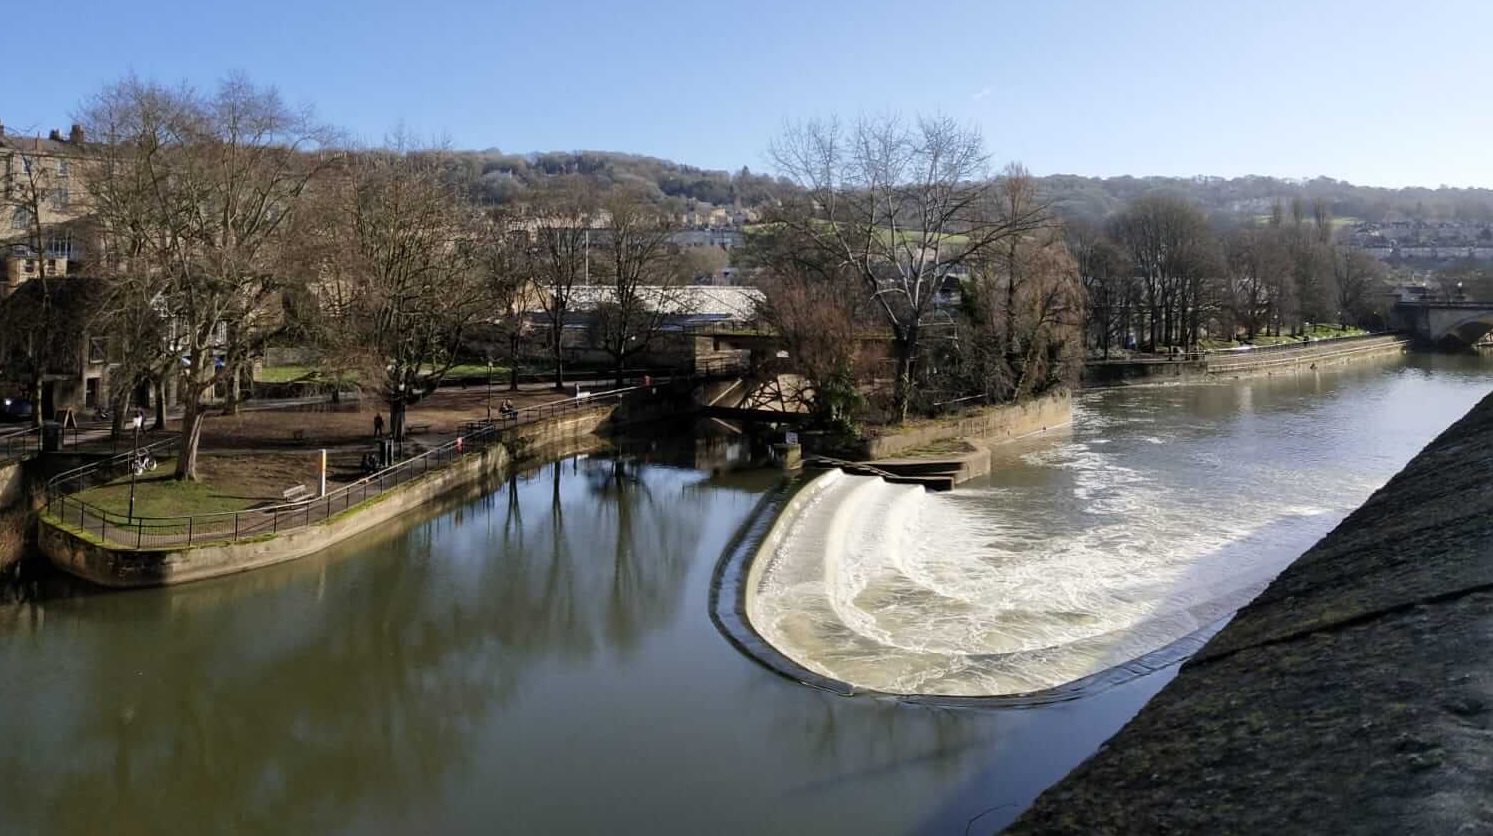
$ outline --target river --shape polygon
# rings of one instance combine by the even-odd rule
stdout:
[[[53,577],[23,586],[0,609],[0,833],[941,833],[988,832],[1006,822],[1113,733],[1174,673],[1170,668],[1076,700],[1032,709],[942,708],[828,694],[785,680],[738,653],[711,624],[708,592],[717,562],[770,483],[763,474],[716,475],[664,457],[615,479],[609,459],[567,461],[520,476],[486,499],[440,509],[294,564],[172,589],[103,594]],[[1476,357],[1421,355],[1289,378],[1082,393],[1073,428],[1008,449],[993,476],[938,500],[936,529],[1049,583],[1054,594],[1103,618],[1121,580],[1130,615],[1106,626],[1123,632],[1196,575],[1226,593],[1251,587],[1318,538],[1493,386],[1493,364]],[[1037,607],[1042,585],[991,579],[993,585]],[[1206,594],[1161,611],[1184,613]],[[1230,578],[1229,565],[1247,567],[1242,583]]]

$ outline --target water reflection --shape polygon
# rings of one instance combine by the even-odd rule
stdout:
[[[445,776],[469,767],[476,728],[518,692],[536,659],[586,659],[599,650],[628,650],[676,614],[688,556],[695,554],[710,495],[682,490],[697,475],[638,466],[598,483],[588,463],[566,463],[514,479],[499,492],[396,537],[352,561],[332,556],[266,573],[170,590],[34,600],[5,608],[8,635],[0,650],[0,733],[7,742],[0,763],[0,824],[56,832],[154,832],[167,821],[191,830],[320,832],[341,826],[354,810],[400,820],[437,790]]]
[[[767,672],[725,642],[710,623],[708,588],[718,558],[775,474],[726,471],[731,437],[674,451],[647,445],[607,456],[563,462],[492,485],[485,495],[412,517],[407,531],[372,533],[327,554],[268,570],[169,590],[100,595],[41,575],[27,575],[22,604],[0,605],[0,832],[93,833],[221,832],[476,833],[955,833],[993,830],[1096,748],[1165,681],[1166,671],[1078,701],[1022,711],[941,709],[825,694]],[[1227,425],[1249,461],[1298,472],[1301,461],[1277,462],[1276,445],[1301,443],[1266,429],[1260,414],[1297,400],[1295,409],[1369,413],[1361,428],[1326,440],[1324,460],[1408,453],[1452,419],[1447,406],[1487,379],[1439,367],[1431,374],[1378,369],[1358,384],[1323,375],[1321,396],[1275,384],[1111,393],[1083,406],[1087,421],[1065,444],[1106,442],[1105,421],[1171,422],[1199,484],[1210,482],[1203,423]],[[1006,469],[1012,509],[1027,492],[1072,495],[1086,486],[1069,468]],[[1400,376],[1417,387],[1399,391],[1426,418],[1410,428],[1381,418],[1372,375]],[[1094,501],[1026,507],[1024,514],[1062,518],[1077,532],[1096,526]],[[1127,454],[1145,459],[1153,449],[1142,422]],[[1326,485],[1341,475],[1325,465],[1312,473]],[[1018,450],[1017,463],[1043,452],[1037,446]]]

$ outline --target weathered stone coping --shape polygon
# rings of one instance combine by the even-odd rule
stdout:
[[[1493,396],[1489,396],[1442,434],[1362,506],[1287,569],[1198,654],[1116,737],[1062,782],[1045,792],[1010,832],[1182,833],[1186,832],[1419,833],[1493,832],[1493,589]]]
[[[392,488],[323,521],[281,533],[232,543],[210,543],[181,548],[139,549],[110,545],[44,514],[38,524],[38,548],[59,568],[84,579],[107,587],[128,588],[179,584],[252,570],[310,555],[372,528],[439,497],[480,486],[493,477],[504,475],[514,459],[504,445],[493,445],[466,455],[449,465]],[[591,450],[601,441],[593,434],[614,416],[614,408],[600,407],[526,425],[521,435],[522,457],[541,460]]]

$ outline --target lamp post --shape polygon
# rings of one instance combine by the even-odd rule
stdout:
[[[136,482],[139,471],[139,434],[143,421],[143,417],[137,409],[131,421],[133,429],[133,443],[130,463],[131,475],[127,519],[132,522],[135,508]]]
[[[487,358],[487,365],[486,392],[487,403],[486,405],[487,419],[488,424],[492,423],[491,408],[493,362],[491,358]]]

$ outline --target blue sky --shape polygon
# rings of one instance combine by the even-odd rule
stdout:
[[[141,4],[102,0],[73,0],[62,14],[68,23],[43,48],[66,47],[56,60],[8,62],[0,115],[8,130],[63,128],[84,98],[128,71],[159,80],[209,86],[228,72],[242,71],[366,141],[378,141],[397,127],[460,147],[515,151],[594,149],[646,153],[708,168],[768,170],[765,149],[787,119],[834,115],[941,113],[980,127],[996,164],[1018,159],[1036,173],[1329,176],[1369,185],[1493,186],[1493,107],[1485,96],[1493,71],[1493,4],[1484,0],[1228,2],[1209,0],[923,0],[757,0],[753,2],[432,0],[428,2],[273,0],[229,4],[174,0]]]

